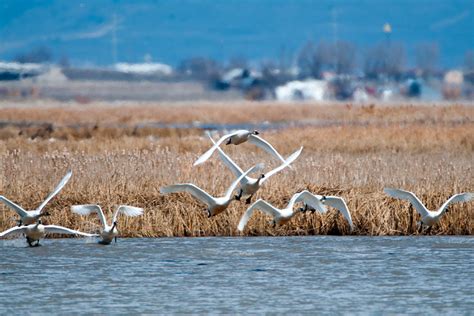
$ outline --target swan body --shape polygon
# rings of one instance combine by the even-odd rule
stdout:
[[[61,226],[53,225],[43,225],[40,220],[36,223],[25,226],[19,226],[11,228],[1,233],[0,232],[0,237],[7,237],[13,235],[24,234],[26,237],[28,243],[31,247],[39,245],[39,240],[45,237],[46,234],[56,233],[59,234],[72,234],[87,237],[98,236],[94,234],[85,233],[67,228]],[[36,242],[36,244],[32,243]]]
[[[67,184],[72,175],[72,171],[69,170],[52,192],[48,196],[36,210],[31,210],[29,211],[25,210],[20,206],[3,196],[0,196],[0,201],[2,202],[11,209],[17,213],[20,217],[19,226],[24,225],[30,225],[35,223],[43,216],[47,216],[50,214],[47,212],[43,212],[43,210],[46,205],[55,195],[59,193],[62,188]]]
[[[207,210],[208,214],[208,217],[214,216],[218,214],[223,212],[236,197],[231,195],[233,192],[243,177],[244,177],[251,172],[257,171],[263,167],[263,164],[258,164],[240,175],[236,180],[235,179],[227,190],[224,196],[215,198],[202,189],[193,184],[189,183],[172,185],[161,188],[160,191],[162,194],[182,192],[188,192],[197,199],[204,203],[208,206]]]
[[[351,232],[353,229],[353,223],[352,219],[351,214],[344,199],[342,197],[334,196],[323,196],[315,194],[312,195],[319,200],[323,205],[332,207],[337,209],[344,217],[347,221],[350,227]],[[300,211],[304,212],[309,211],[313,212],[318,211],[315,209],[310,205],[305,204],[305,207]]]
[[[119,206],[114,213],[112,221],[112,225],[109,225],[102,210],[99,205],[94,205],[90,204],[88,205],[75,205],[71,206],[71,209],[74,213],[82,215],[88,215],[92,213],[96,213],[98,215],[102,225],[103,226],[100,235],[101,239],[99,243],[106,245],[111,243],[115,238],[115,242],[119,233],[117,227],[117,218],[119,214],[121,214],[132,217],[138,216],[143,214],[143,209],[135,207],[123,205]]]
[[[438,222],[446,211],[449,204],[459,202],[465,202],[469,201],[474,198],[474,193],[466,193],[456,194],[452,196],[436,211],[429,211],[426,207],[419,199],[414,193],[408,191],[397,189],[389,188],[385,188],[384,191],[389,196],[396,198],[410,201],[417,211],[421,216],[421,225],[431,226],[430,227]]]
[[[254,210],[259,209],[264,212],[272,216],[273,220],[272,222],[274,226],[278,225],[280,226],[285,224],[291,220],[301,209],[294,211],[293,208],[295,203],[302,201],[306,204],[321,212],[325,212],[326,210],[325,206],[314,195],[309,192],[307,190],[294,194],[290,200],[286,208],[282,209],[278,209],[269,203],[261,199],[258,200],[251,205],[246,211],[242,217],[237,227],[239,231],[243,231],[247,223],[252,215]]]
[[[253,144],[267,152],[274,157],[284,163],[285,160],[272,145],[257,135],[259,135],[258,131],[238,130],[234,132],[223,136],[216,142],[213,141],[214,144],[211,148],[198,158],[194,164],[194,166],[198,165],[204,162],[209,159],[215,150],[226,140],[226,145],[232,144],[238,145],[248,141],[248,142]]]
[[[247,195],[249,196],[246,201],[247,204],[249,204],[253,196],[259,189],[270,177],[289,166],[292,162],[298,158],[303,148],[302,146],[301,148],[289,156],[281,165],[274,169],[262,175],[258,178],[253,178],[248,176],[244,176],[240,181],[241,188],[238,196],[239,200],[242,195]],[[240,177],[243,173],[242,169],[226,154],[217,146],[217,149],[221,158],[224,163],[231,171],[236,176]],[[209,138],[214,142],[211,137]]]

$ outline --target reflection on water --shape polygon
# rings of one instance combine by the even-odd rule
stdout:
[[[0,297],[0,313],[114,313],[124,312],[157,313],[245,313],[366,312],[404,313],[409,312],[438,313],[471,313],[474,309],[474,239],[469,237],[320,237],[257,238],[173,238],[151,239],[119,239],[117,244],[102,246],[85,239],[44,240],[41,248],[26,248],[24,240],[0,241],[0,282],[2,290]]]

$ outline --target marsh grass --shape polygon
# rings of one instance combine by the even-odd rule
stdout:
[[[221,106],[206,105],[176,109],[164,106],[171,114],[164,114],[165,120],[193,120],[201,117],[222,118],[230,121],[232,113],[238,113],[235,121],[251,121],[270,116],[274,119],[296,119],[322,116],[349,122],[359,121],[370,122],[364,126],[345,124],[339,126],[290,128],[276,131],[265,131],[262,135],[286,156],[304,145],[303,153],[294,164],[295,170],[286,170],[270,179],[252,200],[263,198],[278,207],[284,207],[294,193],[306,189],[318,194],[339,195],[345,198],[352,215],[355,228],[352,234],[365,235],[416,235],[418,216],[408,202],[394,199],[383,194],[383,187],[399,187],[415,192],[429,209],[436,209],[452,194],[474,190],[473,170],[474,136],[473,112],[471,107],[374,107],[318,106],[313,108],[307,105],[289,112],[289,105],[264,104],[247,113],[236,105],[223,110]],[[94,216],[83,217],[73,214],[69,209],[70,205],[98,203],[110,216],[117,205],[124,204],[143,207],[146,213],[138,218],[119,218],[119,228],[123,236],[147,237],[170,236],[240,236],[236,229],[238,221],[247,207],[243,202],[234,202],[225,213],[209,219],[204,211],[206,207],[188,194],[160,195],[159,188],[168,184],[192,182],[214,195],[222,195],[234,178],[215,154],[207,163],[192,168],[193,161],[210,146],[201,130],[136,133],[125,133],[100,127],[101,119],[113,120],[127,113],[129,122],[158,120],[159,109],[147,114],[138,106],[136,112],[127,109],[107,107],[87,118],[86,114],[78,120],[99,125],[88,137],[72,135],[50,139],[51,135],[32,138],[12,132],[0,141],[1,165],[0,193],[27,209],[35,209],[70,167],[74,176],[61,193],[48,204],[47,209],[53,214],[44,221],[86,231],[98,229],[98,218]],[[349,234],[349,228],[340,214],[332,209],[326,214],[299,214],[286,226],[274,228],[269,224],[269,217],[259,212],[255,213],[242,235],[268,235]],[[452,204],[439,224],[433,227],[431,234],[474,234],[474,202]],[[224,150],[244,169],[258,162],[265,162],[268,170],[278,163],[265,153],[249,144],[238,146],[224,146]],[[67,109],[43,109],[25,113],[25,120],[47,121],[57,125],[64,124],[72,120]],[[14,225],[15,214],[2,205],[0,209],[0,230]],[[15,109],[1,109],[2,115],[9,111],[6,119],[17,120]],[[176,110],[184,114],[179,119]]]

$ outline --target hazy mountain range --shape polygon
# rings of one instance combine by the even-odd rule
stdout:
[[[176,65],[182,59],[197,56],[203,56],[224,60],[234,57],[243,57],[253,61],[264,59],[276,59],[283,50],[287,53],[295,53],[309,40],[317,41],[323,39],[330,41],[338,39],[354,42],[360,52],[385,38],[381,27],[388,21],[392,26],[391,40],[404,43],[409,56],[413,56],[414,49],[419,42],[435,42],[439,44],[442,66],[447,67],[462,65],[464,54],[468,49],[474,49],[474,0],[428,1],[399,0],[395,1],[367,0],[352,1],[268,0],[190,0],[132,1],[92,0],[78,1],[56,0],[30,0],[26,1],[2,0],[0,4],[0,59],[8,60],[20,53],[41,45],[49,47],[57,60],[66,55],[72,63],[78,65],[107,65],[116,60],[126,62],[141,62],[147,54],[154,61]]]

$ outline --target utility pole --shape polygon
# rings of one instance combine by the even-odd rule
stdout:
[[[114,65],[117,64],[118,60],[117,55],[117,35],[116,31],[117,27],[117,16],[115,12],[113,15],[113,21],[112,40],[112,58]]]

